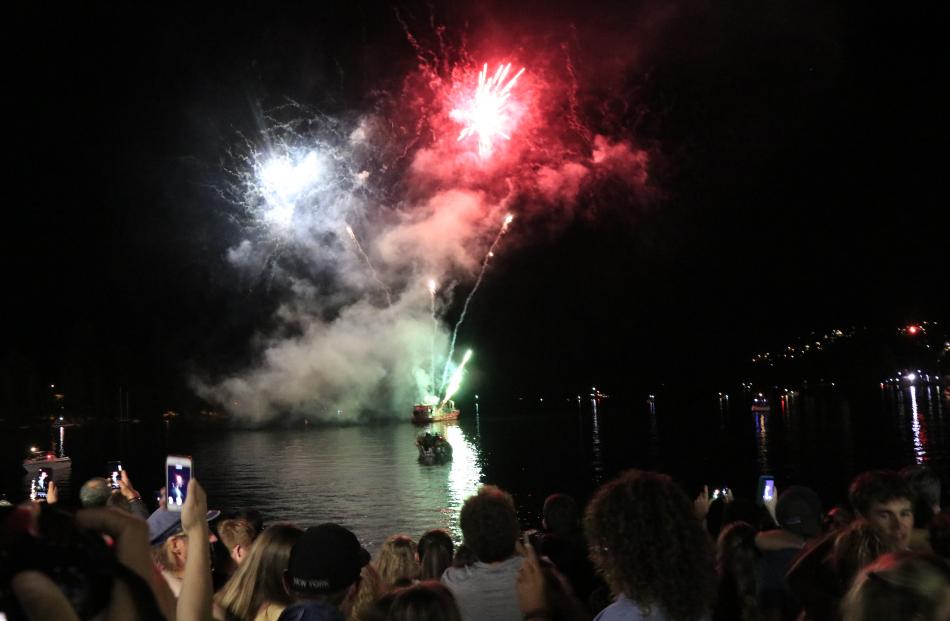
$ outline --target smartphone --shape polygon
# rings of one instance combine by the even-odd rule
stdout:
[[[108,464],[110,474],[108,478],[111,489],[120,489],[119,481],[121,480],[121,473],[123,469],[122,465],[120,461],[110,461]]]
[[[52,470],[48,468],[38,468],[37,473],[31,481],[30,499],[42,502],[46,502],[49,487],[49,483],[52,479]]]
[[[763,475],[759,477],[758,486],[757,501],[759,505],[765,505],[774,498],[775,490],[774,477],[767,475]]]
[[[166,459],[166,488],[167,492],[166,511],[181,511],[186,498],[188,484],[194,474],[192,458],[188,456],[169,455]]]

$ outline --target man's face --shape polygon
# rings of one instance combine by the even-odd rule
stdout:
[[[911,534],[914,524],[914,519],[911,500],[902,498],[897,498],[884,503],[873,503],[866,518],[872,523],[895,538],[898,544],[903,548],[908,548]]]

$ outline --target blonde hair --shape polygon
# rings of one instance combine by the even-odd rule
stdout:
[[[236,619],[240,621],[252,620],[266,603],[274,603],[286,606],[293,602],[283,587],[283,575],[287,568],[292,546],[302,537],[303,531],[292,524],[276,524],[264,530],[250,548],[250,552],[215,598],[217,604],[226,611],[229,619]]]
[[[250,547],[257,535],[255,528],[246,520],[238,518],[234,519],[226,519],[221,521],[218,526],[218,535],[222,542],[230,553],[236,546],[240,545],[246,548]]]
[[[172,548],[175,540],[186,536],[183,532],[179,532],[165,539],[166,540],[159,545],[151,547],[151,552],[153,563],[157,565],[162,569],[168,572],[173,573],[180,571],[183,568],[179,566],[178,560]]]
[[[374,564],[383,584],[384,590],[390,590],[400,582],[410,581],[410,583],[418,578],[420,571],[419,563],[416,557],[416,544],[410,537],[403,535],[394,535],[387,539],[382,548],[379,555]]]
[[[944,613],[950,605],[950,569],[945,562],[935,556],[905,552],[885,554],[859,574],[843,602],[842,611],[844,621],[903,621],[909,619],[920,621],[943,621],[944,617],[938,618],[938,614]]]
[[[382,581],[379,574],[371,564],[367,564],[361,569],[358,589],[349,603],[348,608],[345,612],[347,621],[361,621],[365,618],[373,618],[372,610],[383,591]]]
[[[899,547],[895,539],[864,519],[859,517],[835,537],[832,559],[835,569],[845,585],[849,585],[861,569],[872,563],[885,553],[898,551]]]

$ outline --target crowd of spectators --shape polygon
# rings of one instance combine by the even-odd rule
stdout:
[[[254,510],[226,514],[208,509],[205,490],[192,478],[181,512],[160,508],[150,513],[124,470],[118,491],[99,478],[82,485],[79,510],[64,510],[53,485],[47,501],[2,509],[0,619],[156,619],[242,621],[641,621],[905,621],[950,621],[950,513],[941,512],[941,480],[929,469],[914,465],[899,472],[880,470],[858,474],[848,489],[849,506],[825,508],[815,491],[797,484],[761,502],[734,497],[730,491],[713,501],[705,487],[694,499],[666,474],[631,469],[601,486],[583,508],[568,494],[554,494],[545,501],[539,528],[523,528],[511,494],[486,484],[464,502],[459,516],[460,546],[445,530],[434,529],[419,535],[393,534],[373,559],[353,532],[340,524],[326,523],[305,529],[286,523],[266,524]]]

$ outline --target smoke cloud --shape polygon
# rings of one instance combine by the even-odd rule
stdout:
[[[257,362],[223,377],[194,377],[197,393],[247,422],[260,423],[292,416],[332,422],[352,422],[374,417],[408,417],[411,406],[439,389],[446,365],[450,371],[459,360],[447,360],[461,299],[468,295],[487,260],[488,270],[503,269],[503,257],[485,254],[496,238],[501,254],[511,242],[530,243],[533,220],[559,213],[569,216],[580,201],[606,179],[620,180],[636,192],[648,192],[650,156],[627,136],[606,136],[590,131],[576,104],[581,94],[570,58],[563,45],[553,56],[532,55],[523,49],[511,62],[527,71],[512,93],[515,126],[508,141],[499,139],[489,158],[479,157],[475,138],[458,142],[460,127],[451,117],[452,108],[473,89],[480,64],[459,48],[451,63],[420,52],[418,66],[395,94],[381,96],[374,111],[349,120],[325,118],[293,105],[270,116],[262,140],[249,142],[230,170],[233,182],[229,192],[247,224],[248,237],[230,249],[227,258],[235,269],[270,273],[288,293],[269,326],[252,342]],[[476,351],[471,364],[478,365],[478,343],[466,343],[462,328],[457,347]],[[501,225],[509,213],[515,218],[504,238]],[[427,288],[430,279],[439,284],[433,297]]]

